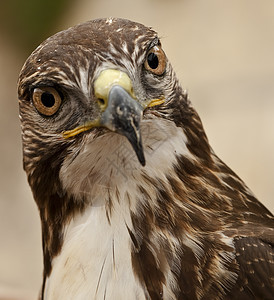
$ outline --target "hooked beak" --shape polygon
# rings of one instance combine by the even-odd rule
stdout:
[[[132,146],[137,156],[140,163],[145,167],[145,160],[142,143],[140,128],[140,124],[143,112],[142,106],[135,100],[119,85],[114,85],[110,90],[108,98],[108,105],[106,109],[103,113],[101,119],[101,124],[105,127],[126,137]]]
[[[142,166],[145,166],[145,160],[142,142],[140,127],[143,111],[146,107],[150,107],[161,104],[165,101],[162,99],[152,99],[142,106],[136,99],[133,90],[131,81],[128,75],[118,70],[109,69],[101,72],[99,76],[95,81],[94,86],[94,92],[99,104],[101,112],[100,118],[96,120],[88,122],[71,130],[63,132],[63,138],[69,138],[94,127],[104,127],[125,136],[133,147],[138,159]]]

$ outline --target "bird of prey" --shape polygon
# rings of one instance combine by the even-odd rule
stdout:
[[[157,33],[144,25],[123,19],[109,18],[90,21],[58,33],[45,40],[30,56],[25,63],[20,74],[18,87],[23,146],[23,164],[41,217],[44,266],[41,299],[154,299],[274,299],[274,270],[273,257],[274,229],[273,216],[255,197],[242,180],[224,163],[216,156],[209,143],[198,115],[192,105],[185,90],[181,87],[162,47]]]

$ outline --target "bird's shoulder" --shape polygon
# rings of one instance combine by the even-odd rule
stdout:
[[[231,230],[230,232],[226,232],[227,235],[233,235],[233,240],[235,251],[235,257],[238,267],[238,277],[236,282],[231,291],[227,295],[227,299],[273,299],[274,281],[274,223],[273,218],[269,217],[268,222],[256,223],[248,223],[235,229],[233,234]]]
[[[234,242],[236,253],[236,258],[239,268],[239,273],[237,282],[231,291],[227,296],[227,299],[232,299],[232,294],[234,299],[273,299],[274,279],[274,249],[273,236],[271,240],[260,237],[248,236],[246,237],[235,237]]]

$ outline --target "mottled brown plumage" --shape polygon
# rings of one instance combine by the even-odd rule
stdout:
[[[273,216],[254,196],[239,177],[218,158],[210,147],[200,119],[177,80],[173,70],[161,49],[160,41],[153,30],[137,23],[120,19],[101,19],[85,23],[56,34],[45,41],[28,58],[20,74],[18,88],[23,144],[24,166],[41,217],[44,259],[44,278],[40,299],[272,299],[274,291],[274,263],[273,259],[274,227]],[[93,83],[103,76],[103,71],[110,69],[114,77],[125,73],[129,80],[129,87],[119,78],[113,83],[106,79],[107,84],[111,83],[106,99],[100,96]],[[139,110],[143,120],[132,119]],[[127,100],[121,104],[115,93]],[[140,153],[144,153],[146,163],[142,162]],[[114,91],[115,84],[120,86]]]

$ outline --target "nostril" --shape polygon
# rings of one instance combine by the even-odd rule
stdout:
[[[98,101],[100,105],[104,106],[105,104],[105,100],[101,98],[98,98]]]

